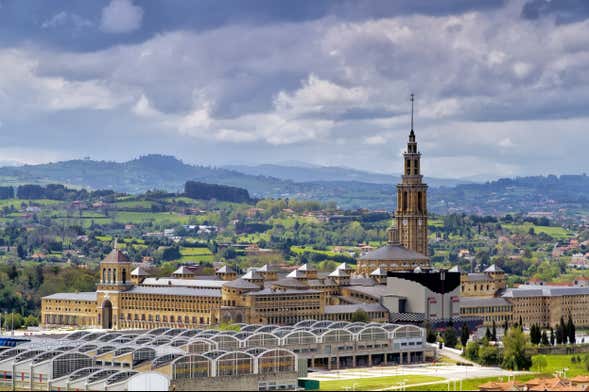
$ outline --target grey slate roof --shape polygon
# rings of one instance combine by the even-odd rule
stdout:
[[[224,265],[216,271],[216,273],[227,274],[231,273],[235,273],[235,271],[230,267],[226,265]]]
[[[354,286],[348,287],[348,290],[364,294],[372,297],[376,299],[380,299],[380,297],[392,295],[390,291],[386,286],[380,285],[376,285],[374,286]]]
[[[322,292],[318,290],[309,289],[301,290],[295,290],[275,291],[267,288],[259,291],[251,292],[247,293],[247,295],[251,295],[255,296],[260,295],[291,295],[312,294],[316,294]]]
[[[494,264],[485,269],[484,272],[494,273],[492,272],[505,272],[502,269]]]
[[[335,270],[328,275],[331,277],[348,277],[351,276],[347,273],[346,273],[344,269],[337,269]]]
[[[483,306],[512,306],[505,298],[499,297],[460,297],[460,306],[468,307]]]
[[[305,272],[298,269],[290,272],[287,276],[287,278],[305,278],[306,276]]]
[[[406,248],[402,246],[398,245],[389,244],[368,253],[360,257],[359,260],[374,260],[378,261],[382,260],[399,261],[411,261],[413,260],[418,261],[422,261],[429,260],[429,258],[422,254]]]
[[[467,276],[467,280],[470,281],[491,281],[492,279],[490,276],[485,273],[468,273]]]
[[[150,275],[143,267],[139,266],[138,267],[134,269],[131,273],[131,276],[148,276]]]
[[[543,296],[546,297],[570,296],[581,295],[589,295],[589,287],[557,287],[533,285],[520,285],[519,287],[506,289],[503,298],[539,297]]]
[[[248,281],[240,278],[235,280],[227,282],[224,283],[223,287],[235,288],[242,289],[257,289],[261,288],[259,286]]]
[[[345,305],[328,305],[324,307],[324,312],[327,314],[353,313],[360,309],[366,312],[387,312],[386,308],[379,304],[347,304]]]
[[[241,277],[241,279],[250,280],[263,280],[263,276],[257,271],[253,270],[251,270],[249,271]]]
[[[129,258],[124,253],[119,250],[115,248],[103,259],[103,262],[110,263],[114,263],[129,262]]]
[[[297,269],[297,270],[302,271],[316,271],[316,269],[310,265],[308,264],[303,264],[302,266]]]
[[[260,272],[278,272],[279,270],[280,269],[276,266],[271,264],[266,264],[261,267],[257,269]]]
[[[42,297],[46,299],[65,300],[91,301],[97,301],[97,292],[79,292],[77,293],[56,293],[48,296]]]
[[[308,288],[308,283],[296,279],[290,278],[284,278],[286,279],[281,279],[277,281],[271,283],[274,285],[285,287]]]
[[[142,284],[142,286],[161,286],[182,287],[205,288],[215,288],[220,289],[224,285],[225,281],[221,280],[213,280],[191,279],[169,278],[161,278],[151,277],[145,279]]]
[[[211,297],[221,297],[221,290],[217,289],[208,289],[184,287],[152,287],[136,286],[129,290],[124,293],[137,294],[147,294],[170,295],[190,296]]]
[[[374,286],[377,284],[376,283],[373,279],[369,278],[361,277],[354,277],[350,279],[350,285],[353,286]]]
[[[370,276],[387,276],[387,273],[383,269],[379,267],[370,273]]]

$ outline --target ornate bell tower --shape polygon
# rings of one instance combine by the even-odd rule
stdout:
[[[120,293],[131,289],[133,285],[130,274],[132,265],[127,256],[118,249],[116,238],[114,248],[105,258],[100,264],[100,281],[97,285],[97,295],[98,315],[99,325],[105,329],[117,328],[121,315],[119,310],[121,306],[121,302]]]
[[[397,185],[397,208],[395,213],[397,234],[399,242],[406,248],[410,249],[427,256],[428,250],[427,201],[427,185],[422,182],[423,177],[420,171],[420,162],[421,154],[418,149],[413,128],[413,111],[414,95],[411,93],[411,128],[406,152],[404,154],[404,170],[401,183]]]

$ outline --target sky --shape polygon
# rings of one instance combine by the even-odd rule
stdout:
[[[398,173],[410,126],[409,94],[415,93],[415,130],[422,155],[422,169],[426,175],[449,178],[483,178],[587,172],[589,137],[589,0],[472,1],[468,0],[327,1],[317,0],[280,1],[172,0],[54,0],[50,1],[0,0],[0,163],[36,163],[83,158],[123,161],[151,153],[171,154],[189,163],[210,165],[296,162],[347,167],[384,173]]]

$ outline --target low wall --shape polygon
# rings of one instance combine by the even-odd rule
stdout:
[[[244,375],[236,377],[215,377],[172,380],[170,384],[170,390],[183,391],[205,390],[208,391],[225,391],[229,390],[238,391],[259,391],[259,383],[264,382],[268,383],[273,382],[277,385],[297,385],[297,372],[286,372],[286,373],[261,375],[259,374]]]

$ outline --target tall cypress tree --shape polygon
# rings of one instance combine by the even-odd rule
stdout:
[[[560,322],[558,328],[561,340],[561,344],[566,344],[568,339],[568,334],[567,327],[562,316],[561,315]],[[557,339],[558,341],[558,336]]]
[[[570,313],[567,324],[568,339],[571,344],[575,344],[576,340],[576,329],[572,319],[572,317]]]
[[[469,339],[470,333],[469,329],[466,323],[464,323],[462,324],[461,333],[461,337],[460,337],[462,348],[463,346],[463,352],[466,348],[466,345]]]
[[[555,342],[555,337],[554,330],[551,326],[550,328],[550,345],[553,346],[554,346]]]

